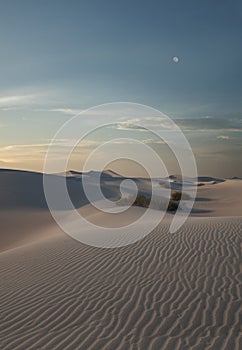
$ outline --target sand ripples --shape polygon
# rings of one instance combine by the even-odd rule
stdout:
[[[133,245],[117,249],[101,249],[82,245],[63,235],[4,252],[0,254],[1,300],[0,346],[2,350],[28,349],[37,350],[110,349],[115,350],[140,349],[149,350],[172,349],[211,349],[228,350],[240,348],[242,340],[239,317],[241,294],[240,248],[242,229],[242,218],[190,218],[178,233],[171,235],[168,231],[169,223],[164,223],[143,240]]]

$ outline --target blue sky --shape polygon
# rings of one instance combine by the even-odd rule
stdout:
[[[196,151],[198,160],[203,165],[199,171],[242,176],[242,169],[238,165],[242,148],[241,140],[242,98],[242,42],[241,38],[242,26],[242,3],[236,0],[172,1],[72,1],[25,1],[10,0],[0,2],[0,129],[1,134],[0,147],[0,166],[40,169],[41,165],[31,153],[35,144],[44,146],[52,136],[56,129],[77,110],[108,102],[122,101],[137,102],[155,107],[175,119],[180,118],[180,124],[187,134]],[[19,158],[6,152],[6,146],[30,145],[28,158]],[[201,154],[218,155],[218,151],[224,155],[216,169],[210,163],[200,159]],[[230,172],[222,167],[225,161],[231,161]],[[172,62],[173,56],[179,56],[179,63]]]

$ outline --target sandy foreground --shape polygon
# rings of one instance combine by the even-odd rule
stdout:
[[[96,349],[125,350],[133,349],[152,350],[199,349],[238,350],[242,348],[241,307],[242,187],[242,180],[228,180],[216,183],[205,181],[205,185],[198,188],[198,193],[193,213],[179,231],[174,234],[169,233],[170,215],[165,218],[159,226],[143,239],[126,247],[109,249],[92,247],[76,241],[62,232],[54,222],[44,203],[41,187],[42,179],[41,174],[0,171],[0,225],[0,350]],[[81,209],[87,217],[96,215],[86,203],[82,203]],[[137,208],[132,208],[128,216],[137,215]],[[113,223],[109,217],[109,227]],[[97,218],[102,222],[102,215]]]

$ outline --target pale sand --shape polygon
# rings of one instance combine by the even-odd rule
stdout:
[[[207,185],[198,187],[197,200],[194,207],[196,209],[194,213],[207,216],[242,216],[242,180],[227,180],[224,182],[213,185]]]
[[[1,230],[0,276],[1,280],[0,293],[0,349],[5,350],[98,349],[126,350],[133,349],[155,350],[182,349],[239,350],[242,346],[242,336],[239,317],[241,310],[241,255],[242,217],[227,217],[240,215],[242,188],[240,180],[228,180],[220,184],[203,186],[199,189],[198,198],[206,198],[211,200],[197,200],[194,215],[205,215],[204,210],[209,210],[207,215],[223,217],[190,217],[182,228],[175,234],[169,234],[170,215],[155,230],[144,239],[127,247],[112,249],[93,248],[75,241],[61,231],[55,224],[46,210],[37,208],[30,210],[29,203],[4,209],[3,197],[0,214]],[[87,206],[81,209],[88,215],[97,215]],[[10,190],[6,184],[5,191],[7,196]],[[137,215],[136,207],[132,212]],[[110,217],[109,226],[113,226]],[[227,203],[223,205],[221,198]]]

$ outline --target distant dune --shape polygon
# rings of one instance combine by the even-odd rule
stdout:
[[[0,350],[67,350],[88,349],[127,350],[131,349],[154,350],[240,350],[242,342],[240,319],[241,305],[241,288],[242,204],[242,179],[218,179],[204,177],[197,179],[204,184],[198,187],[198,193],[193,212],[181,229],[175,234],[169,234],[169,226],[172,215],[167,215],[160,225],[145,238],[127,247],[108,249],[91,247],[74,240],[62,232],[49,213],[43,191],[43,174],[37,173],[1,169],[0,174],[0,280]],[[120,220],[110,214],[108,218],[92,209],[82,191],[81,176],[96,176],[95,171],[85,174],[72,171],[67,174],[49,175],[58,181],[67,181],[69,192],[75,206],[87,217],[110,227],[123,223],[139,215],[140,208],[132,208],[126,218],[124,213]],[[103,190],[109,199],[119,197],[120,175],[108,171],[101,176]],[[150,182],[144,179],[135,179],[141,193],[150,193]],[[165,185],[171,180],[179,185],[179,178],[175,176],[169,179],[161,179]],[[163,187],[156,178],[157,186]]]

